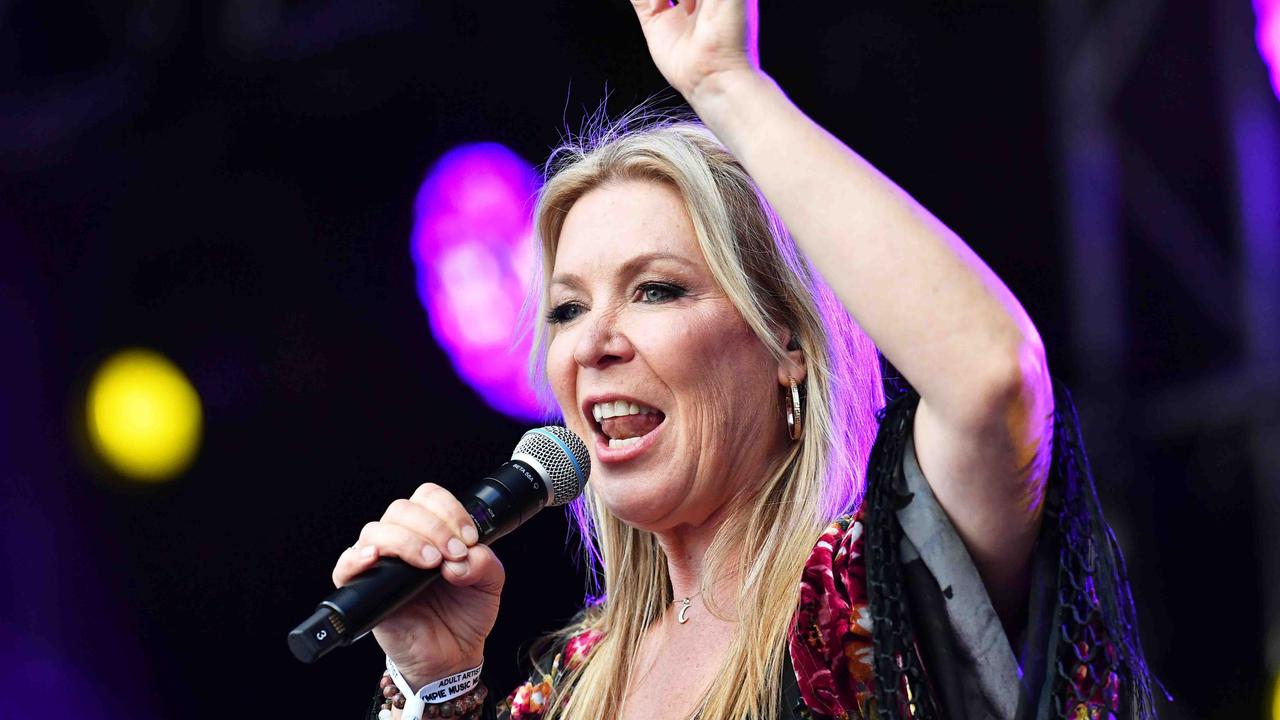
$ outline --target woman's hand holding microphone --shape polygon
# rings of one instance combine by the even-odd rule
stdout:
[[[419,594],[374,627],[373,636],[413,688],[482,665],[484,644],[496,621],[505,571],[492,549],[480,543],[476,527],[461,503],[447,490],[430,482],[420,486],[410,498],[393,501],[380,520],[365,525],[356,544],[341,554],[331,576],[336,587],[342,587],[383,557],[396,557],[419,569],[439,569],[444,581]]]

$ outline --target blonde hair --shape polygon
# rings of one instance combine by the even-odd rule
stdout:
[[[548,301],[546,283],[554,265],[559,234],[570,207],[588,191],[615,182],[639,180],[664,183],[676,189],[685,202],[700,249],[715,279],[761,342],[781,361],[788,350],[778,342],[779,330],[788,330],[806,359],[804,434],[758,488],[733,506],[708,551],[706,579],[728,572],[742,580],[734,609],[739,624],[718,677],[732,679],[714,683],[705,693],[697,716],[705,720],[776,717],[786,640],[796,606],[801,572],[818,536],[832,519],[853,510],[861,498],[866,463],[883,397],[875,347],[804,258],[744,168],[703,125],[679,118],[648,119],[636,130],[634,117],[571,139],[552,154],[535,209],[535,229],[541,245],[543,282],[538,317],[544,317]],[[629,526],[609,514],[589,486],[572,508],[588,565],[588,607],[578,624],[559,633],[562,638],[589,628],[604,633],[586,664],[560,677],[547,717],[580,720],[618,716],[633,667],[633,654],[648,627],[674,602],[665,557],[653,534]],[[538,322],[532,359],[533,372],[546,388],[544,363],[551,330]]]

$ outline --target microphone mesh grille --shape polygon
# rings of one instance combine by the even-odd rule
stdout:
[[[551,476],[547,479],[552,488],[551,506],[564,505],[578,497],[589,477],[590,471],[590,458],[586,446],[576,434],[561,426],[546,426],[527,431],[514,449],[513,455],[524,453],[537,459]]]

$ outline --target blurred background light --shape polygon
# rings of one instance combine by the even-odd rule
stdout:
[[[493,143],[463,145],[445,154],[429,171],[417,195],[412,243],[419,297],[428,315],[432,332],[459,375],[495,410],[521,420],[541,420],[545,415],[527,378],[526,365],[532,337],[521,328],[522,309],[529,292],[534,258],[531,213],[538,178],[532,166],[506,147]]]
[[[1278,673],[1273,681],[1272,700],[1272,707],[1271,714],[1272,720],[1280,720],[1280,673]]]
[[[1280,0],[1253,0],[1258,22],[1256,38],[1259,50],[1269,69],[1272,89],[1280,100]]]
[[[5,669],[0,678],[0,691],[5,699],[4,706],[9,711],[0,711],[0,717],[8,718],[38,712],[43,703],[40,699],[63,693],[75,693],[76,697],[91,699],[94,704],[94,716],[106,718],[123,718],[125,710],[112,688],[104,687],[97,674],[56,649],[33,633],[33,629],[0,622],[0,666]]]
[[[118,352],[107,359],[92,377],[87,396],[88,435],[92,447],[109,466],[126,478],[148,482],[169,480],[187,468],[199,447],[202,426],[202,409],[198,394],[183,372],[165,357],[151,350],[134,348]]]

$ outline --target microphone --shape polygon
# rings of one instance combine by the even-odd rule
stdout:
[[[586,446],[577,435],[562,426],[548,426],[530,430],[522,436],[509,461],[482,479],[473,483],[457,496],[476,525],[480,542],[488,544],[512,531],[544,507],[564,505],[579,496],[590,474],[590,460]],[[348,645],[364,636],[379,622],[439,578],[439,569],[426,570],[414,567],[397,558],[386,557],[320,602],[313,614],[289,633],[288,644],[293,656],[305,663],[312,663],[337,647]]]

